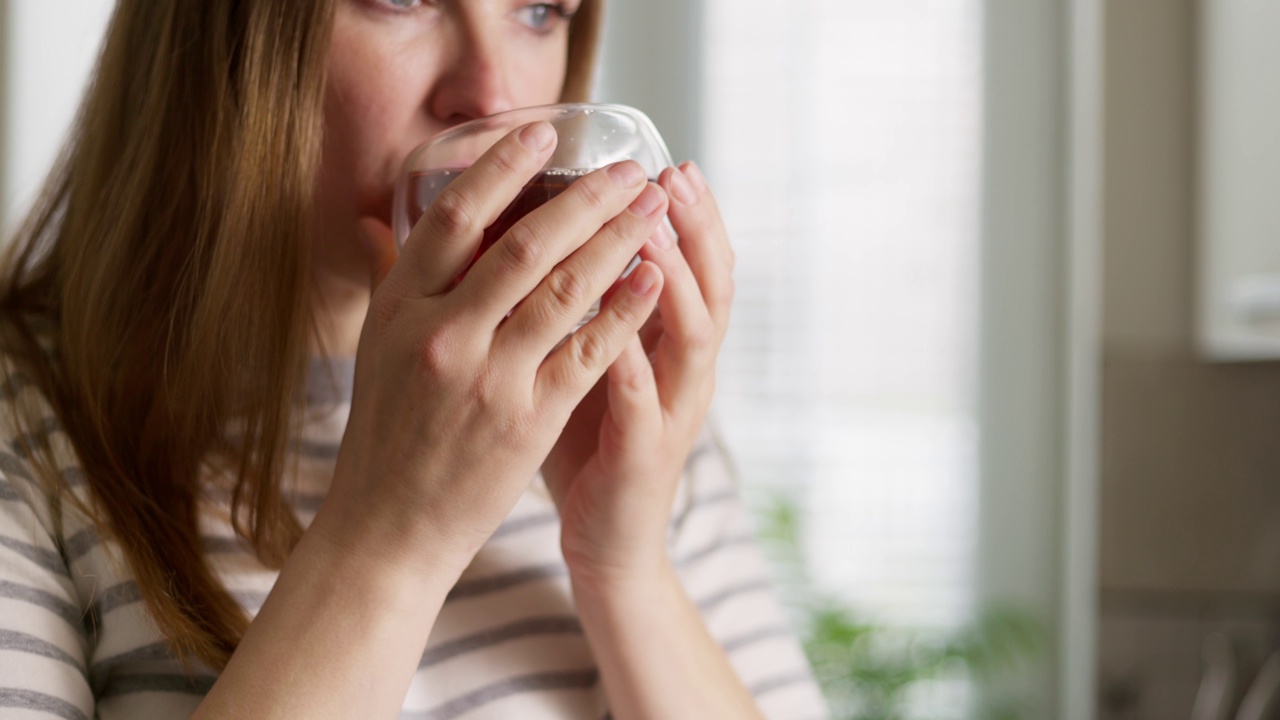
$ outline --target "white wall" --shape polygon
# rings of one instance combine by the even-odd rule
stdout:
[[[1280,210],[1280,89],[1275,70],[1280,64],[1280,51],[1273,36],[1280,23],[1280,3],[1257,0],[1218,0],[1200,5],[1199,172],[1197,186],[1200,211],[1198,257],[1198,340],[1203,353],[1212,360],[1280,360]]]
[[[985,0],[985,106],[980,413],[982,488],[981,499],[979,593],[984,600],[1015,603],[1040,615],[1048,629],[1049,649],[1044,662],[1027,670],[1011,688],[1028,698],[1027,716],[1075,720],[1092,716],[1093,687],[1094,567],[1098,369],[1098,248],[1100,65],[1101,6],[1097,0]]]
[[[640,108],[655,122],[677,163],[690,159],[701,160],[699,141],[700,107],[699,94],[702,0],[607,0],[601,69],[595,100],[622,103]]]
[[[97,56],[101,37],[114,4],[111,0],[10,0],[4,4],[3,140],[1,145],[3,174],[0,186],[3,197],[0,218],[7,227],[17,219],[32,200],[56,156],[77,108],[84,85]]]

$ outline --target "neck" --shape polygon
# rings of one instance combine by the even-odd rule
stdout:
[[[372,260],[367,250],[350,237],[338,238],[321,236],[313,247],[312,260],[312,274],[313,280],[312,307],[317,336],[311,349],[313,353],[334,356],[355,356],[371,293],[370,284]]]

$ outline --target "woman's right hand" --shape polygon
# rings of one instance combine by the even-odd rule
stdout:
[[[311,528],[348,550],[362,546],[387,561],[417,565],[426,558],[460,572],[517,501],[562,430],[572,410],[620,354],[654,309],[663,279],[653,263],[644,262],[610,298],[597,317],[556,348],[594,302],[609,289],[656,228],[667,206],[667,197],[634,162],[625,162],[591,173],[517,223],[456,282],[476,252],[483,233],[544,164],[556,142],[553,129],[538,122],[509,134],[448,186],[415,227],[395,263],[374,291],[358,347],[352,407],[329,495]]]

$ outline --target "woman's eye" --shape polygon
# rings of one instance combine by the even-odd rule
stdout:
[[[423,4],[423,0],[381,0],[382,3],[396,10],[409,10],[417,8]]]
[[[533,30],[549,32],[558,23],[566,21],[572,18],[572,14],[568,12],[563,4],[540,3],[526,6],[516,11],[516,16],[519,22]]]

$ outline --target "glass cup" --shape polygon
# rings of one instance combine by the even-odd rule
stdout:
[[[650,119],[634,107],[607,104],[575,103],[522,108],[467,122],[436,135],[408,155],[395,190],[392,222],[397,244],[402,247],[414,225],[447,184],[464,171],[501,138],[522,125],[538,121],[548,121],[558,134],[557,148],[544,166],[493,224],[486,229],[476,256],[484,253],[521,218],[565,190],[576,179],[602,167],[625,160],[637,161],[652,180],[673,163],[665,144]],[[578,324],[576,330],[599,312],[599,300]],[[636,257],[622,274],[624,278],[640,261]]]

